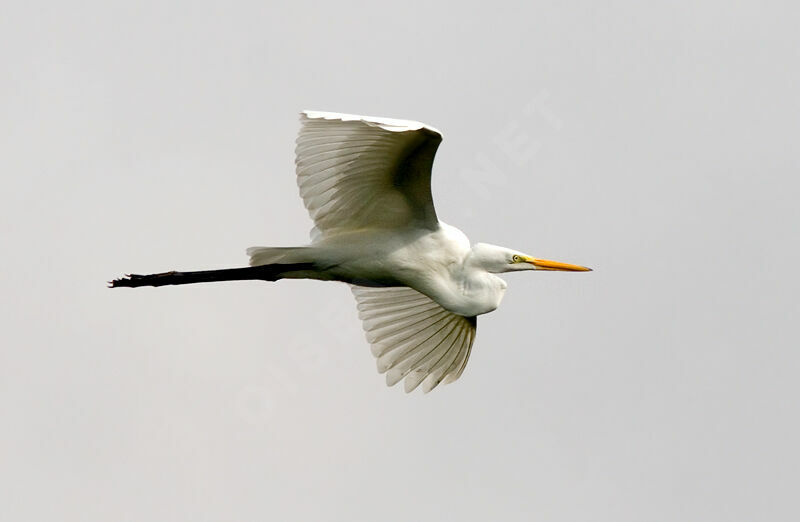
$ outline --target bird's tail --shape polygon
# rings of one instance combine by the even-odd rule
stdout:
[[[312,248],[306,247],[251,247],[246,250],[248,256],[250,256],[250,266],[279,265],[288,265],[314,263]]]
[[[320,252],[318,248],[311,246],[303,247],[251,247],[247,249],[247,253],[250,257],[250,266],[254,268],[273,270],[277,272],[277,278],[331,280],[331,276],[320,266]]]

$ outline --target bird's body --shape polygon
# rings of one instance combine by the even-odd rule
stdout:
[[[382,230],[362,230],[339,234],[318,241],[309,246],[296,249],[253,248],[249,250],[254,259],[254,264],[269,263],[276,261],[297,263],[312,262],[315,268],[283,273],[283,279],[299,278],[340,281],[367,287],[410,287],[431,298],[445,309],[458,315],[475,316],[490,312],[497,308],[508,284],[500,278],[479,268],[467,235],[456,228],[441,222],[435,230],[412,228],[396,230],[389,234]]]
[[[298,184],[303,201],[315,223],[310,244],[300,247],[253,247],[248,250],[251,267],[194,272],[171,272],[141,276],[135,274],[112,282],[112,286],[154,286],[228,280],[254,279],[269,280],[305,278],[349,283],[356,298],[360,316],[374,355],[390,386],[404,378],[407,392],[422,384],[425,391],[458,378],[465,367],[475,336],[476,316],[496,310],[508,285],[496,273],[526,270],[589,271],[583,267],[530,257],[514,250],[486,244],[471,245],[465,233],[438,220],[430,190],[431,165],[442,136],[437,130],[417,122],[308,111],[301,115],[302,126],[296,150]]]

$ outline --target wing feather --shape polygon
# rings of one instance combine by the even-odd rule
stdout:
[[[351,286],[367,338],[371,345],[371,350],[376,359],[378,371],[386,374],[387,385],[392,386],[403,379],[405,392],[409,392],[421,385],[426,394],[440,383],[453,382],[461,375],[468,359],[476,331],[476,318],[462,316],[449,312],[426,296],[408,287],[374,288]]]
[[[462,333],[460,328],[453,328],[448,331],[447,335],[438,346],[435,347],[421,364],[422,368],[415,369],[409,373],[405,380],[404,384],[406,392],[412,391],[422,383],[427,377],[438,369],[442,361],[448,354],[452,352],[454,358],[457,351],[453,349]]]
[[[418,122],[342,114],[306,111],[301,114],[301,129],[297,140],[296,155],[297,183],[304,203],[315,223],[314,240],[343,231],[368,228],[388,228],[415,226],[435,229],[438,224],[430,190],[430,179],[432,163],[441,138],[439,132]]]

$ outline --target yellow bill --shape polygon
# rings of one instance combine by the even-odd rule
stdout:
[[[532,258],[528,258],[526,261],[532,264],[538,269],[546,270],[567,271],[577,271],[581,272],[586,271],[591,271],[592,269],[585,267],[551,260]]]

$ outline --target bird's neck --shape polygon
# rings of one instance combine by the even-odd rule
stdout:
[[[478,315],[495,310],[499,306],[508,284],[502,279],[480,267],[471,264],[468,257],[463,266],[461,275],[458,279],[460,283],[459,291],[465,301],[474,313],[464,315]]]

